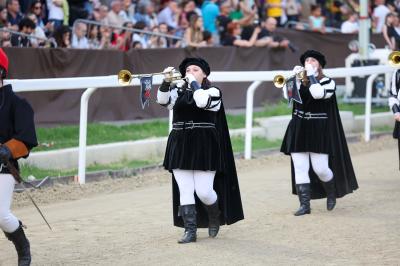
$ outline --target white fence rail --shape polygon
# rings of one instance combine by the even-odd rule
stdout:
[[[63,90],[86,89],[81,97],[80,122],[79,151],[78,176],[80,184],[85,184],[86,165],[87,119],[88,102],[92,94],[99,88],[109,88],[120,87],[117,81],[117,75],[111,75],[109,76],[89,77],[67,78],[39,79],[15,80],[6,80],[5,83],[12,84],[14,92],[50,91]],[[211,82],[253,82],[247,90],[246,98],[246,124],[245,147],[245,159],[251,159],[251,153],[253,108],[254,94],[259,85],[263,82],[272,80],[278,74],[289,76],[291,71],[240,71],[236,72],[213,72],[210,76]],[[388,66],[381,65],[379,66],[372,66],[352,68],[344,68],[324,69],[325,74],[333,78],[342,78],[352,76],[370,76],[367,82],[365,128],[365,140],[369,142],[372,86],[373,80],[376,74],[387,73],[392,73],[394,69]],[[162,83],[162,76],[154,76],[153,84],[157,85]],[[139,81],[136,79],[130,84],[134,86],[139,86]]]

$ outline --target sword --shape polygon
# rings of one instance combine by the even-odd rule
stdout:
[[[26,193],[33,204],[51,231],[52,231],[52,229],[50,225],[46,219],[42,212],[32,197],[30,193],[27,189],[24,184],[24,181],[20,175],[19,172],[13,164],[7,159],[5,160],[4,160],[7,168],[8,168],[11,174],[14,178],[19,185],[20,183],[20,185]]]

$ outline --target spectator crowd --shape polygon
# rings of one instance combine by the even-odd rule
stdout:
[[[351,0],[200,0],[0,0],[0,39],[2,47],[55,47],[85,49],[118,49],[124,51],[147,48],[224,46],[284,48],[296,50],[295,46],[275,30],[280,26],[296,30],[311,31],[323,34],[333,32],[348,34],[357,33],[359,29],[359,1]],[[400,0],[372,0],[368,4],[372,32],[382,34],[389,48],[393,50],[397,49],[400,42],[400,22],[399,18]]]

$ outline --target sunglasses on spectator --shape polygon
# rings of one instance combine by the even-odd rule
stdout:
[[[41,6],[34,6],[34,9],[41,9],[43,7]]]

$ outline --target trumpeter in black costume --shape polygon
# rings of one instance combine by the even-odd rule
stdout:
[[[6,76],[8,71],[8,58],[4,52],[0,47],[0,72],[1,76],[0,99],[0,189],[0,227],[4,232],[6,236],[15,246],[18,256],[18,265],[30,265],[31,260],[30,247],[29,242],[25,235],[21,222],[11,213],[10,209],[15,182],[13,177],[5,165],[8,160],[18,168],[17,160],[22,157],[27,157],[31,148],[37,145],[33,116],[34,114],[32,109],[28,102],[14,94],[11,85],[7,85],[3,86],[3,80]]]
[[[334,81],[321,72],[326,63],[325,56],[318,51],[308,50],[299,58],[302,66],[296,66],[293,71],[295,75],[300,71],[306,71],[306,79],[296,81],[303,103],[293,102],[292,118],[286,131],[280,151],[291,156],[292,178],[292,193],[299,195],[300,207],[294,214],[298,216],[311,213],[310,199],[327,198],[327,210],[333,210],[336,204],[336,198],[340,198],[358,188],[358,186],[347,145],[337,105],[335,91],[336,87]],[[286,92],[286,86],[283,91]]]
[[[209,227],[209,237],[217,237],[220,225],[231,224],[243,219],[243,213],[239,188],[234,159],[220,90],[211,85],[207,77],[210,73],[210,65],[202,58],[185,58],[179,66],[179,70],[186,82],[171,83],[171,74],[165,74],[165,78],[158,91],[157,98],[158,103],[173,110],[173,128],[169,136],[163,166],[172,173],[173,193],[173,208],[174,226],[185,227],[185,233],[178,243],[196,242],[198,227]],[[174,67],[170,67],[164,70],[165,73],[172,71]]]
[[[389,105],[393,113],[395,122],[395,125],[393,133],[393,138],[398,139],[399,162],[399,170],[400,168],[400,92],[399,94],[400,86],[400,69],[398,69],[393,73],[392,78],[391,88],[390,90]]]

